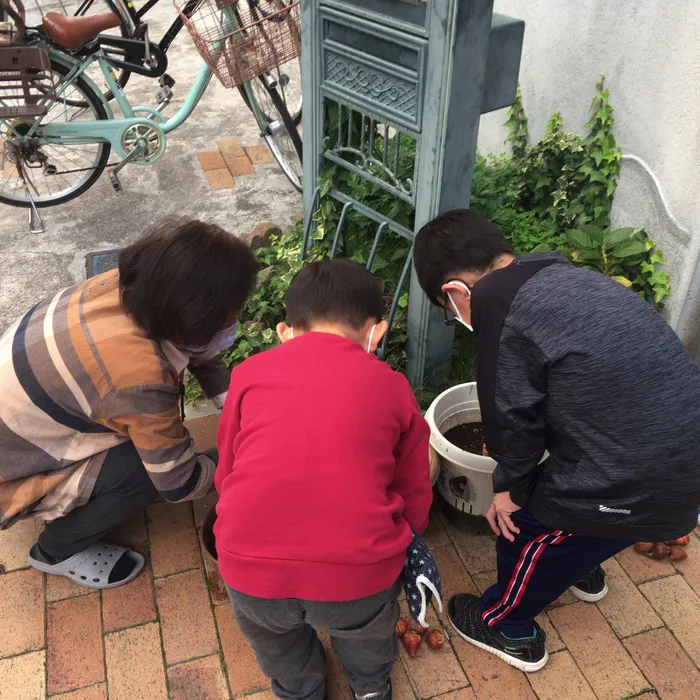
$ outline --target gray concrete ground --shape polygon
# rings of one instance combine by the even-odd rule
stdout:
[[[144,229],[162,216],[178,214],[214,221],[234,234],[245,234],[258,222],[269,221],[285,228],[301,207],[300,197],[276,165],[256,165],[256,174],[238,178],[234,189],[212,190],[198,161],[197,152],[216,149],[216,140],[237,139],[245,146],[261,144],[256,123],[236,90],[227,90],[213,79],[196,111],[184,125],[170,135],[166,152],[160,162],[150,166],[127,166],[120,174],[124,194],[114,194],[106,174],[85,194],[64,205],[42,210],[46,233],[33,235],[28,232],[28,211],[0,204],[0,333],[33,304],[46,295],[85,278],[85,255],[93,251],[119,248],[135,240]],[[165,115],[171,115],[181,104],[201,64],[199,57],[187,32],[183,30],[168,52],[169,72],[176,80],[175,98]],[[125,90],[132,103],[155,106],[156,81],[133,75]],[[162,0],[147,16],[154,37],[159,38],[175,17],[176,12],[170,0]]]

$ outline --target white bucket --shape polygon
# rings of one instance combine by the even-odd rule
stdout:
[[[431,445],[440,458],[440,472],[437,482],[439,493],[449,505],[462,512],[474,515],[485,515],[493,500],[492,475],[497,463],[493,459],[462,450],[445,439],[444,433],[457,425],[481,421],[476,383],[468,383],[452,387],[438,396],[427,411],[425,417],[431,429]]]

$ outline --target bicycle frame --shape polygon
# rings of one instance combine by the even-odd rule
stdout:
[[[134,164],[152,164],[162,157],[166,147],[166,135],[180,126],[189,118],[201,99],[212,77],[212,70],[207,64],[203,63],[180,109],[167,120],[157,109],[150,106],[132,106],[125,94],[118,84],[113,70],[102,49],[95,52],[90,61],[82,61],[50,48],[49,53],[53,60],[64,65],[70,72],[56,92],[58,99],[80,76],[93,89],[95,97],[99,98],[109,119],[78,122],[40,124],[38,119],[24,138],[36,138],[38,145],[63,144],[86,144],[98,142],[109,142],[119,158],[126,158],[129,154],[123,143],[123,136],[131,127],[146,126],[159,133],[161,147],[145,161],[134,160]],[[92,61],[97,61],[123,117],[116,119],[112,107],[86,71]],[[246,83],[244,87],[258,124],[264,124],[264,117],[254,97],[250,84]],[[146,117],[135,116],[138,113],[147,113]],[[232,17],[227,17],[227,22],[234,21]]]

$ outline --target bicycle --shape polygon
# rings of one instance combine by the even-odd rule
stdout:
[[[51,90],[39,88],[38,103],[45,113],[41,116],[10,116],[25,107],[23,93],[10,98],[0,88],[0,144],[3,150],[0,175],[10,172],[0,182],[0,202],[14,206],[27,207],[40,222],[38,208],[59,205],[77,197],[89,189],[107,168],[114,190],[122,190],[118,174],[128,163],[146,165],[156,162],[165,152],[167,135],[186,121],[201,100],[214,72],[208,63],[203,64],[180,109],[167,120],[162,113],[173,95],[167,84],[161,88],[158,107],[132,105],[119,85],[109,60],[101,46],[99,32],[114,22],[114,16],[102,15],[97,18],[55,17],[42,28],[25,29],[21,46],[44,47],[48,55]],[[301,189],[301,138],[271,75],[263,73],[258,80],[268,98],[262,105],[254,94],[249,79],[241,85],[267,144],[282,169],[297,189]],[[231,37],[242,32],[240,20],[230,5],[217,11],[218,33],[223,39],[212,44],[212,61],[236,53],[228,43]],[[56,45],[57,23],[64,36],[80,39],[88,38],[93,44],[86,57],[68,55]],[[97,63],[123,117],[116,119],[110,103],[84,71],[93,63]],[[111,149],[118,155],[118,162],[108,163]],[[0,59],[0,74],[6,69]],[[8,193],[8,183],[12,183],[12,191]]]
[[[202,0],[191,0],[182,7],[182,15],[178,15],[159,40],[154,42],[150,37],[148,25],[144,23],[144,17],[162,0],[149,0],[139,9],[129,0],[62,0],[58,0],[59,6],[64,14],[83,17],[101,13],[106,11],[114,13],[119,19],[118,26],[111,28],[119,31],[120,37],[112,35],[111,41],[103,37],[103,47],[114,68],[119,86],[124,88],[133,73],[159,78],[167,69],[167,51],[184,26],[183,16],[190,17],[202,5]],[[272,73],[277,83],[279,92],[296,124],[301,122],[302,102],[299,61],[296,59],[288,64],[276,68]],[[251,14],[256,21],[270,15],[270,9],[280,5],[287,6],[294,0],[249,0]],[[109,87],[104,93],[108,101],[114,97]],[[247,100],[245,90],[239,87],[242,98]],[[34,0],[37,7],[42,11],[39,0]],[[254,82],[253,89],[258,89]],[[262,3],[268,6],[267,11]]]

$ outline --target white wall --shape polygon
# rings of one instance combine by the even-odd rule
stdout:
[[[666,316],[687,342],[695,331],[692,321],[700,314],[700,274],[693,280],[700,252],[700,38],[700,1],[688,0],[495,0],[494,11],[523,19],[526,25],[520,80],[532,141],[541,137],[552,111],[561,110],[565,129],[583,133],[598,76],[605,74],[615,112],[615,135],[624,153],[635,154],[647,162],[659,181],[671,212],[678,222],[677,227],[665,213],[649,175],[635,162],[624,162],[613,211],[615,225],[643,226],[664,251],[673,289]],[[505,110],[482,116],[479,142],[482,152],[503,152]]]

